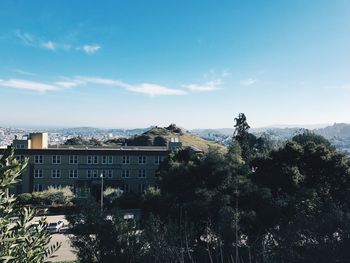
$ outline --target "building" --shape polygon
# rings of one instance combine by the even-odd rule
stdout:
[[[25,157],[29,158],[28,166],[21,178],[21,182],[16,189],[16,193],[21,193],[46,190],[49,187],[61,187],[70,186],[78,197],[85,197],[91,194],[97,197],[100,193],[102,179],[105,187],[121,188],[125,192],[129,192],[142,193],[146,188],[155,184],[155,175],[160,163],[167,157],[169,153],[181,147],[181,143],[177,140],[171,140],[166,147],[154,146],[125,146],[103,147],[69,146],[59,146],[52,147],[48,145],[48,137],[47,133],[33,133],[21,139],[15,139],[11,146],[15,148],[16,158],[23,161]]]

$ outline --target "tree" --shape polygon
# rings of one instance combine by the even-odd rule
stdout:
[[[274,213],[268,216],[262,211],[258,211],[257,218],[269,218],[269,220],[261,220],[265,222],[264,251],[265,259],[271,262],[347,262],[350,255],[346,248],[350,242],[350,206],[349,202],[350,194],[350,181],[349,158],[338,152],[322,137],[308,132],[297,135],[282,148],[272,152],[268,156],[254,160],[253,164],[256,169],[253,180],[266,194]]]
[[[0,160],[0,258],[2,262],[19,263],[23,262],[34,263],[42,262],[58,249],[60,244],[56,243],[54,246],[47,247],[51,237],[46,228],[47,226],[45,218],[41,218],[38,225],[31,222],[36,214],[36,210],[31,208],[20,208],[15,196],[10,194],[10,189],[18,182],[18,178],[27,166],[27,159],[23,162],[18,162],[15,158],[13,149],[6,151]]]
[[[125,220],[118,210],[104,210],[102,214],[98,205],[94,200],[90,200],[86,203],[86,199],[84,203],[79,203],[80,213],[68,216],[67,218],[72,225],[72,232],[73,236],[71,238],[72,245],[77,249],[77,255],[80,263],[92,263],[99,262],[103,263],[126,262],[130,263],[135,262],[140,262],[139,259],[142,255],[142,247],[139,241],[139,233],[137,230],[135,220]]]

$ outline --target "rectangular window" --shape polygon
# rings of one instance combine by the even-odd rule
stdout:
[[[113,170],[108,170],[108,178],[112,178],[113,176]]]
[[[61,176],[61,171],[58,169],[52,169],[51,172],[52,178],[60,178]]]
[[[87,178],[91,178],[92,176],[92,170],[87,170]]]
[[[113,164],[113,156],[108,156],[108,164]]]
[[[87,156],[87,164],[92,164],[92,156]]]
[[[129,164],[130,163],[130,159],[129,156],[122,156],[122,163],[125,164]]]
[[[98,164],[98,156],[93,156],[93,164]]]
[[[61,156],[57,155],[53,155],[52,158],[52,164],[60,164],[61,162]]]
[[[93,178],[98,178],[98,170],[93,170]]]
[[[16,160],[21,162],[24,161],[24,155],[18,155],[17,157],[16,155]]]
[[[121,177],[124,178],[129,178],[130,172],[129,170],[124,170],[124,169],[120,172],[122,172]]]
[[[51,188],[60,189],[61,187],[61,185],[59,184],[54,184],[49,186],[53,187]]]
[[[106,179],[106,177],[108,173],[108,171],[106,170],[102,170],[101,173],[104,179],[105,177]]]
[[[41,184],[34,184],[33,187],[33,191],[35,192],[39,192],[43,190],[43,188]]]
[[[34,158],[34,163],[37,164],[43,164],[43,156],[41,155],[35,155]]]
[[[128,193],[130,190],[129,184],[123,184],[123,191],[126,193]]]
[[[78,178],[78,170],[76,169],[72,170],[69,170],[69,178]]]
[[[138,177],[141,178],[146,178],[146,170],[144,169],[140,169],[138,172]]]
[[[163,160],[163,156],[155,156],[155,164],[159,165]]]
[[[107,164],[107,158],[108,160],[107,156],[102,156],[102,164]]]
[[[42,178],[43,177],[43,173],[42,169],[34,169],[34,178]]]
[[[69,163],[72,164],[78,164],[78,156],[76,155],[70,155],[69,158]]]
[[[139,158],[139,164],[146,164],[146,156],[139,156],[138,160]]]
[[[140,193],[144,193],[146,188],[146,184],[138,184],[138,192]]]

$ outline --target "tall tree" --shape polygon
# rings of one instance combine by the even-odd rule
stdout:
[[[36,210],[31,208],[21,208],[19,207],[15,196],[10,194],[10,190],[18,181],[19,177],[27,166],[27,159],[23,162],[17,161],[14,155],[14,148],[4,153],[0,160],[0,256],[1,262],[18,263],[26,262],[31,263],[37,263],[42,262],[58,249],[60,244],[57,243],[52,246],[47,246],[51,238],[49,233],[46,229],[47,225],[44,217],[40,219],[39,224],[33,224],[32,220],[36,214]]]

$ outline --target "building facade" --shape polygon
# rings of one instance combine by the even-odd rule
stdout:
[[[127,146],[105,147],[67,146],[52,147],[48,146],[47,140],[48,136],[44,133],[31,134],[26,138],[14,140],[12,146],[16,149],[15,153],[18,160],[24,160],[26,156],[29,160],[28,166],[21,178],[21,182],[16,189],[16,193],[21,193],[46,190],[49,187],[62,187],[69,186],[75,192],[77,196],[84,197],[90,195],[100,195],[102,179],[105,187],[119,188],[126,192],[142,193],[150,186],[154,186],[156,179],[156,172],[161,162],[167,157],[170,152],[175,150],[181,146],[178,140],[170,141],[167,147],[151,146]]]

